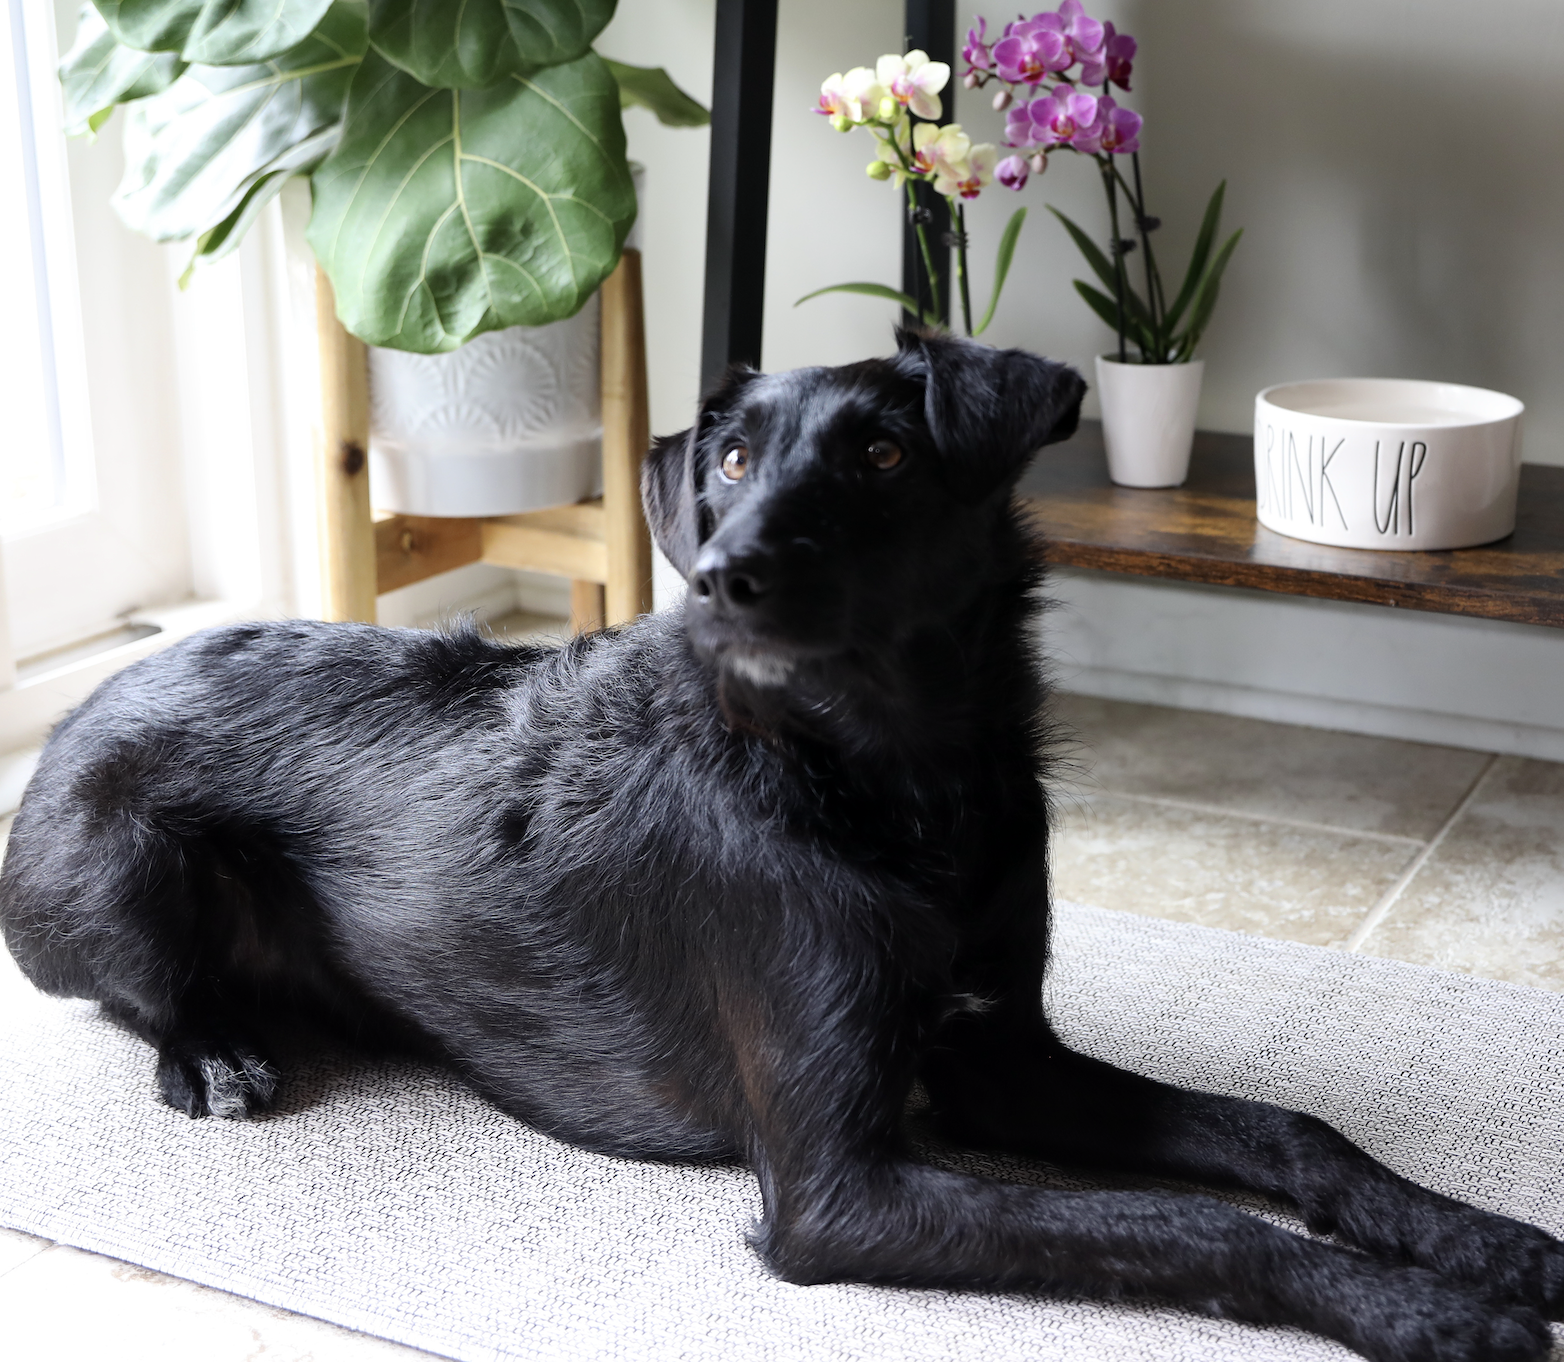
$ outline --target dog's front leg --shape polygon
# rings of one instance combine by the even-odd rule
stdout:
[[[1315,1232],[1332,1232],[1347,1243],[1393,1262],[1412,1262],[1468,1286],[1488,1299],[1527,1305],[1554,1319],[1564,1318],[1564,1244],[1531,1225],[1484,1211],[1424,1189],[1385,1167],[1321,1119],[1275,1106],[1165,1085],[1069,1050],[1051,1033],[1037,1006],[1012,993],[994,1012],[952,1018],[928,1053],[923,1073],[943,1129],[954,1139],[1072,1164],[1173,1176],[1211,1184],[1246,1188],[1294,1203]]]
[[[760,1245],[772,1265],[789,1280],[805,1283],[847,1279],[927,1286],[1034,1288],[1101,1298],[1153,1295],[1210,1313],[1262,1323],[1296,1326],[1330,1337],[1379,1362],[1476,1362],[1480,1359],[1541,1359],[1550,1347],[1547,1325],[1525,1308],[1494,1308],[1465,1295],[1428,1270],[1380,1264],[1324,1243],[1300,1238],[1204,1197],[1150,1192],[1048,1192],[989,1181],[895,1159],[843,1161],[780,1178],[761,1160],[767,1212]],[[783,1162],[800,1169],[795,1150]]]

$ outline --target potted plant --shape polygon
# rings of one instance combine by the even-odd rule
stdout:
[[[1177,486],[1187,475],[1203,366],[1194,353],[1212,315],[1224,271],[1243,232],[1236,232],[1216,246],[1226,182],[1213,193],[1180,287],[1169,303],[1151,243],[1161,220],[1147,213],[1139,159],[1140,115],[1119,105],[1109,92],[1114,85],[1127,93],[1137,44],[1132,37],[1086,15],[1079,0],[1063,0],[1058,10],[1009,23],[991,44],[984,18],[967,35],[965,84],[970,90],[996,84],[994,107],[1006,111],[1006,145],[1018,150],[995,166],[997,180],[1017,192],[1046,169],[1051,151],[1066,150],[1091,158],[1097,165],[1107,202],[1111,236],[1106,253],[1068,217],[1052,208],[1107,292],[1077,279],[1075,290],[1117,335],[1117,350],[1096,360],[1110,477],[1117,483],[1140,487]],[[1144,296],[1132,286],[1128,258],[1138,247],[1143,261]],[[1124,231],[1121,198],[1133,237]]]
[[[61,64],[68,131],[93,134],[118,104],[127,104],[125,177],[114,202],[126,224],[158,240],[192,242],[191,271],[230,252],[290,176],[308,175],[314,204],[307,237],[333,288],[341,322],[370,345],[425,356],[445,355],[487,332],[565,324],[559,342],[488,342],[474,355],[427,363],[439,393],[473,393],[463,366],[487,367],[520,356],[520,369],[497,388],[543,373],[545,386],[595,384],[595,322],[573,323],[618,261],[637,211],[621,118],[622,106],[641,103],[666,123],[693,127],[708,116],[659,69],[631,67],[599,58],[590,45],[612,16],[615,0],[468,0],[460,6],[405,0],[277,0],[262,6],[223,0],[99,0],[82,8],[75,44]],[[557,402],[543,393],[528,408],[535,416],[555,406],[568,417],[561,455],[580,466],[583,416],[579,394]],[[505,422],[473,400],[453,404],[477,414],[471,435],[480,452],[505,454]],[[528,509],[508,504],[463,508],[468,515]],[[382,420],[407,405],[377,401]],[[388,372],[397,362],[375,358],[374,369]]]
[[[828,118],[833,128],[844,133],[859,127],[869,130],[876,141],[875,159],[866,168],[870,177],[905,189],[908,215],[919,246],[916,296],[871,281],[830,285],[806,294],[794,306],[832,291],[855,293],[892,300],[929,326],[950,327],[950,302],[941,311],[928,229],[931,215],[918,204],[915,186],[924,182],[946,200],[954,229],[941,244],[956,249],[956,288],[964,330],[969,336],[981,335],[993,318],[1026,214],[1024,207],[1013,214],[1000,238],[992,294],[983,316],[974,327],[968,279],[964,206],[994,180],[998,150],[991,144],[974,144],[959,124],[938,124],[944,113],[940,95],[951,75],[948,64],[932,61],[922,50],[880,56],[874,68],[860,67],[830,76],[823,84],[815,112]]]

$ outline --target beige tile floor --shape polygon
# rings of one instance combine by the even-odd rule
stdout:
[[[1564,765],[1065,695],[1056,708],[1068,737],[1058,778],[1060,821],[1054,844],[1055,892],[1061,896],[1121,910],[1387,956],[1564,992]],[[0,1355],[21,1362],[390,1362],[428,1355],[79,1250],[0,1229]],[[529,617],[496,622],[495,631],[515,638],[553,629]],[[0,959],[0,989],[26,987],[8,960]]]
[[[1058,827],[1052,852],[1057,895],[1110,908],[1406,960],[1564,992],[1564,764],[1074,696],[1060,696],[1055,709],[1063,730]]]

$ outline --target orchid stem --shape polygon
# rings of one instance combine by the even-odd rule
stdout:
[[[964,326],[967,336],[972,336],[972,319],[966,263],[967,259],[967,247],[964,216],[964,207],[951,200],[952,217],[956,224],[957,258],[956,266]]]
[[[917,320],[922,325],[927,325],[929,314],[939,312],[937,286],[931,254],[924,226],[918,217],[918,207],[916,195],[916,180],[909,178],[906,183],[909,216],[914,228],[921,255],[923,272],[920,278],[917,298],[920,314]],[[924,304],[926,288],[929,301],[926,309]]]
[[[1109,203],[1115,283],[1118,354],[1118,362],[1127,364],[1126,331],[1126,283],[1118,215],[1116,173],[1112,166],[1111,157],[1105,157],[1101,166]]]
[[[1143,252],[1147,294],[1146,300],[1152,323],[1152,340],[1156,352],[1152,357],[1157,363],[1166,362],[1167,345],[1163,332],[1162,310],[1158,305],[1158,290],[1156,286],[1156,274],[1149,237],[1139,162],[1137,151],[1132,157],[1135,182],[1135,193],[1132,201]]]

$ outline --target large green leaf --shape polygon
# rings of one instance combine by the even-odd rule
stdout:
[[[481,332],[512,325],[547,323],[576,313],[615,264],[636,212],[615,82],[595,54],[479,91],[430,90],[371,51],[353,80],[342,142],[313,176],[314,207],[307,238],[334,285],[339,315],[348,329],[368,342],[425,353],[451,350]]]
[[[665,125],[675,127],[704,127],[710,123],[709,111],[679,87],[663,68],[650,68],[631,66],[604,57],[605,63],[619,87],[621,108],[639,106],[648,109]]]
[[[367,44],[363,5],[337,0],[314,34],[276,59],[247,66],[192,66],[166,92],[132,105],[126,127],[126,172],[114,203],[126,224],[158,240],[181,239],[209,231],[233,214],[259,182],[280,172],[306,172],[326,156],[340,134],[347,90]]]
[[[274,57],[298,45],[320,22],[332,0],[94,0],[115,39],[124,46],[144,51],[178,53],[186,62],[217,65],[248,64]]]
[[[613,15],[616,0],[370,0],[370,29],[373,42],[380,54],[430,87],[472,89],[486,87],[507,76],[574,61],[587,53],[593,40]]]
[[[79,12],[74,44],[59,66],[65,114],[65,130],[68,136],[94,135],[111,114],[115,104],[147,97],[165,90],[184,71],[186,64],[174,53],[149,53],[126,48],[117,42],[94,6],[87,2]]]

